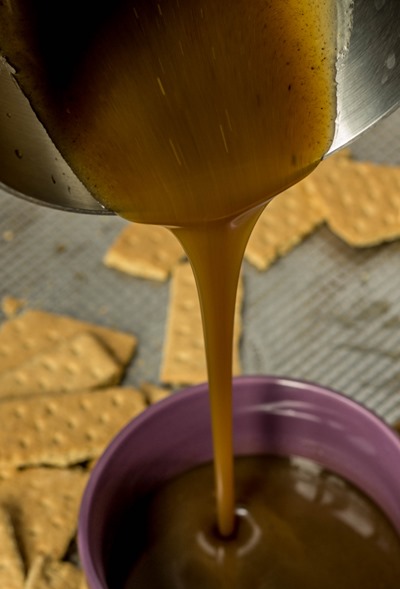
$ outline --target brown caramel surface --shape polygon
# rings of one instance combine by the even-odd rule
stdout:
[[[214,497],[212,491],[213,474],[211,465],[198,468],[171,481],[143,503],[138,503],[135,510],[120,529],[108,568],[110,589],[247,589],[378,589],[394,589],[400,580],[399,538],[377,507],[354,487],[335,475],[322,470],[309,461],[262,456],[236,459],[237,520],[235,534],[230,540],[223,540],[216,534]]]

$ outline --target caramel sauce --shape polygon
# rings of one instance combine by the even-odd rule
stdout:
[[[237,529],[234,538],[223,540],[215,530],[214,499],[212,491],[213,473],[211,465],[201,466],[174,479],[137,504],[119,528],[106,568],[109,589],[177,589],[294,589],[393,589],[398,586],[400,577],[399,538],[380,510],[354,487],[328,471],[318,469],[315,464],[305,460],[259,456],[237,458],[235,463],[237,503]]]

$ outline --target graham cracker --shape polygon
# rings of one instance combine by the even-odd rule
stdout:
[[[9,513],[2,504],[0,507],[0,587],[6,589],[23,589],[24,585],[25,573],[23,562],[16,539],[14,527]]]
[[[0,374],[0,398],[34,395],[45,393],[60,393],[93,388],[117,384],[122,376],[123,368],[94,336],[86,333],[82,333],[64,341],[52,348],[29,358],[26,362],[11,370],[6,371]]]
[[[130,224],[124,228],[116,240],[106,253],[104,260],[104,265],[138,277],[161,281],[166,281],[172,269],[184,255],[182,247],[170,231],[161,226],[137,224]]]
[[[27,567],[28,571],[36,557],[42,554],[49,555],[55,558],[62,558],[76,532],[79,508],[83,492],[88,479],[88,473],[81,469],[32,468],[15,472],[14,476],[7,480],[0,482],[0,500],[7,508],[11,514],[22,555]]]
[[[307,181],[303,181],[275,197],[267,206],[258,220],[249,239],[245,253],[245,259],[260,270],[265,270],[279,257],[287,253],[312,232],[324,221],[324,217],[318,196],[315,192],[316,188],[314,180],[310,177]]]
[[[54,395],[43,395],[3,401],[0,405],[0,468],[42,465],[65,466],[82,462],[98,457],[115,434],[132,418],[146,407],[142,394],[135,389],[115,387],[113,388]]]
[[[300,182],[273,198],[261,215],[254,228],[246,248],[245,255],[246,260],[260,270],[265,270],[280,257],[288,253],[325,221],[326,208],[321,200],[321,195],[323,195],[331,174],[339,174],[338,170],[343,162],[349,161],[350,154],[349,150],[343,150],[321,162],[313,172]]]
[[[330,167],[326,175],[324,188],[321,192],[321,204],[324,216],[330,229],[348,244],[355,247],[368,247],[400,237],[400,168],[392,166],[362,162],[341,160],[336,167]]]
[[[161,400],[170,396],[172,392],[171,390],[163,387],[158,386],[152,383],[146,382],[140,383],[140,389],[143,393],[148,404],[151,405]]]
[[[61,562],[45,556],[40,556],[35,559],[28,576],[25,589],[80,589],[83,585],[83,575],[82,571],[72,564],[68,562]]]
[[[104,345],[120,364],[125,365],[130,361],[137,347],[137,341],[136,336],[109,328],[78,320],[70,317],[37,310],[28,310],[19,316],[4,322],[0,328],[0,373],[20,365],[33,355],[48,349],[53,349],[57,344],[78,334],[84,332],[92,334]]]
[[[161,382],[179,385],[186,384],[196,384],[207,380],[207,373],[202,325],[199,302],[195,282],[190,264],[186,263],[177,266],[174,270],[171,285],[169,309],[160,378]],[[233,341],[233,374],[240,374],[239,344],[241,332],[241,310],[243,295],[242,280],[239,284],[236,304],[234,336]]]

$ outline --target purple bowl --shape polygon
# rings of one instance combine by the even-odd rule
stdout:
[[[381,420],[365,408],[337,392],[310,383],[275,377],[242,377],[234,380],[234,411],[235,455],[273,454],[284,456],[295,455],[311,459],[355,484],[379,505],[400,534],[400,438]],[[200,385],[178,393],[150,408],[127,425],[114,439],[96,465],[84,494],[79,518],[78,541],[81,560],[91,589],[107,589],[105,562],[115,526],[134,499],[176,475],[212,459],[212,447],[207,385]]]

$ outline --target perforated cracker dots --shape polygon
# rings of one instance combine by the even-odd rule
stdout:
[[[320,197],[324,217],[331,230],[348,244],[357,247],[369,247],[385,241],[389,241],[400,237],[400,168],[396,167],[341,159],[335,169],[332,164],[327,172],[327,178],[326,188],[322,186]]]
[[[58,404],[56,403],[51,399],[50,400],[46,399],[45,398],[45,402],[40,404],[40,408],[43,409],[44,415],[48,417],[52,417],[56,415],[58,410]],[[1,406],[0,408],[0,413],[1,411]]]
[[[167,279],[173,268],[184,255],[182,248],[174,236],[164,227],[138,224],[130,224],[125,227],[104,257],[104,264],[109,267],[142,278],[163,281]]]
[[[97,436],[96,432],[90,431],[92,430],[87,430],[84,435],[85,436],[85,440],[90,443],[94,441],[95,440]]]
[[[26,414],[26,408],[22,403],[20,404],[16,403],[12,410],[12,414],[15,418],[20,419],[22,419]]]
[[[53,360],[55,359],[48,356],[46,357],[44,357],[42,361],[42,364],[45,369],[50,372],[55,372],[57,369],[57,363]]]
[[[65,368],[65,369],[69,376],[74,376],[78,374],[81,369],[81,368],[78,363],[70,361],[71,362],[66,363]]]
[[[122,406],[124,401],[123,395],[119,392],[116,392],[112,395],[111,402],[113,406],[118,408]]]
[[[182,309],[187,311],[191,311],[197,307],[196,301],[191,299],[185,299],[187,300],[182,300],[180,304],[179,305]]]
[[[79,424],[80,420],[75,416],[67,416],[66,422],[67,428],[73,431],[79,427]]]
[[[86,413],[91,411],[93,407],[93,404],[90,399],[89,400],[86,396],[82,398],[79,403],[79,410],[80,410]]]
[[[19,437],[17,441],[19,447],[24,450],[28,449],[30,445],[31,441],[29,438],[25,437]]]
[[[370,218],[370,219],[376,217],[379,213],[379,208],[377,204],[372,201],[370,201],[364,200],[361,205],[361,209],[363,216]]]
[[[22,343],[23,347],[24,347],[28,350],[35,350],[35,338],[30,336],[25,336],[25,337]]]
[[[203,382],[207,377],[202,324],[196,286],[190,264],[184,263],[178,265],[174,270],[171,285],[167,331],[164,343],[163,358],[160,373],[160,382],[170,384],[189,384]],[[237,300],[234,339],[233,370],[234,374],[240,373],[239,350],[239,341],[241,329],[240,317],[242,300],[242,284],[240,283]]]
[[[56,432],[52,437],[52,439],[51,441],[54,446],[61,446],[67,442],[66,437],[61,434],[60,432]]]
[[[59,335],[57,331],[55,329],[49,328],[45,333],[45,337],[51,342],[53,343],[58,341],[59,339]]]
[[[10,375],[10,380],[14,379],[17,386],[18,385],[25,385],[28,381],[28,376],[23,370],[19,370]]]
[[[136,350],[137,340],[134,335],[75,319],[70,317],[34,310],[29,310],[20,315],[3,323],[0,327],[0,373],[21,365],[34,355],[41,354],[48,351],[52,353],[56,345],[66,341],[82,333],[88,333],[95,337],[110,352],[112,356],[121,366],[125,366]]]
[[[260,270],[264,270],[281,255],[289,251],[318,226],[323,222],[322,210],[316,197],[317,188],[314,179],[307,178],[295,186],[291,187],[284,193],[276,197],[269,203],[259,219],[250,238],[246,249],[245,256],[248,261]]]
[[[33,426],[35,430],[39,433],[45,430],[45,423],[40,419],[38,418],[33,422]]]
[[[110,421],[110,417],[108,413],[102,413],[98,418],[98,423],[102,425],[108,424]]]
[[[10,506],[18,533],[18,539],[29,570],[36,556],[42,553],[51,555],[55,558],[62,558],[75,532],[80,499],[87,480],[87,473],[77,469],[66,470],[43,468],[33,468],[15,472],[0,481],[0,502]],[[1,582],[0,586],[8,589],[11,585]],[[4,544],[0,541],[2,556],[4,556]]]
[[[122,375],[123,367],[117,362],[97,339],[88,333],[80,333],[52,348],[52,350],[37,354],[28,360],[20,367],[4,372],[0,376],[0,397],[30,396],[48,392],[57,393],[94,388],[118,383]]]
[[[186,362],[190,361],[191,356],[190,352],[183,350],[179,350],[175,355],[175,359],[179,362],[185,363]]]
[[[28,398],[24,401],[11,400],[0,403],[0,422],[4,425],[0,430],[0,467],[36,465],[43,464],[57,466],[65,466],[89,460],[100,455],[113,436],[131,419],[146,407],[144,396],[137,389],[116,387],[92,391],[76,392],[63,395],[46,395]]]

